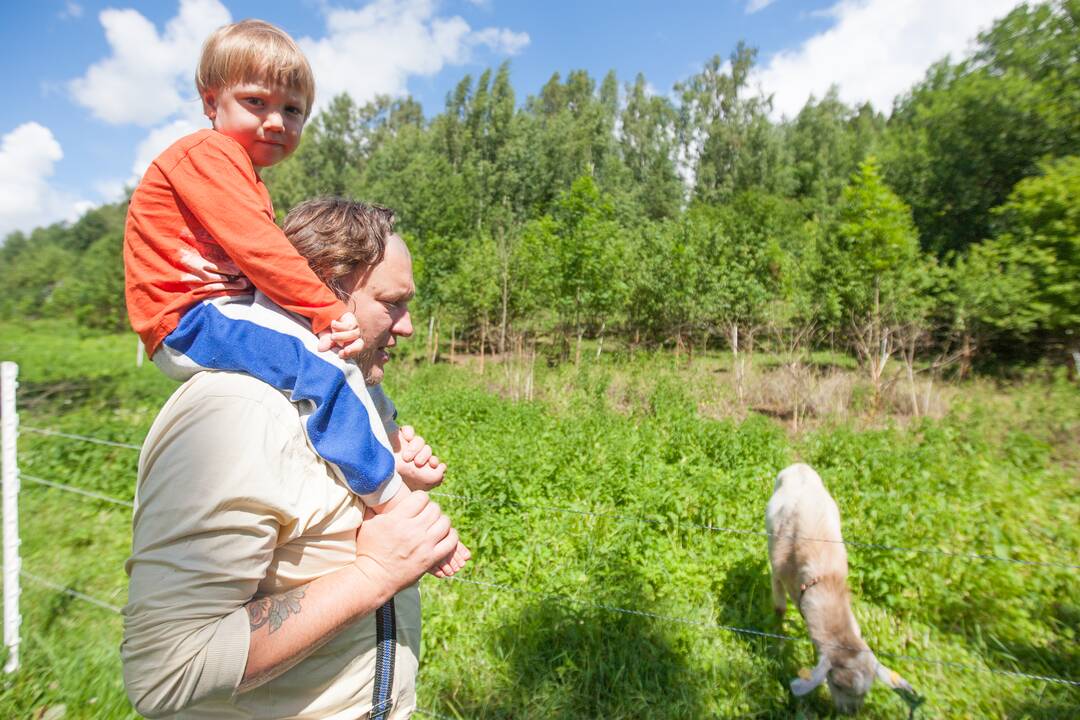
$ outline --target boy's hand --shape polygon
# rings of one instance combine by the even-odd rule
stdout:
[[[219,292],[233,290],[249,290],[253,288],[253,284],[232,261],[226,260],[218,262],[211,261],[192,250],[184,250],[180,255],[179,259],[180,263],[188,272],[180,277],[181,281],[211,292]]]
[[[429,574],[441,579],[449,577],[453,575],[462,568],[471,557],[471,553],[468,548],[458,541],[454,551],[443,561],[437,566],[429,570]]]
[[[410,489],[427,491],[441,485],[448,467],[434,455],[432,449],[421,436],[417,435],[412,427],[407,425],[399,428],[398,432],[390,438],[392,447],[395,452],[397,469],[403,480]]]
[[[364,345],[357,319],[351,311],[347,311],[339,318],[331,322],[330,328],[318,334],[319,343],[317,349],[321,352],[329,350],[333,347],[339,347],[338,354],[340,358],[345,359],[357,356],[362,350]]]

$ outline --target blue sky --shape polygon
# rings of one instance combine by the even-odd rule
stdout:
[[[795,115],[811,91],[819,96],[834,82],[848,102],[870,100],[887,111],[894,96],[920,78],[929,64],[947,54],[962,55],[977,32],[1018,3],[1014,0],[716,0],[712,2],[611,0],[526,2],[505,0],[304,0],[276,3],[237,0],[41,0],[0,3],[0,39],[5,49],[2,69],[15,91],[0,113],[0,234],[59,220],[71,220],[88,207],[119,198],[124,185],[134,183],[151,158],[178,136],[204,125],[191,78],[200,42],[217,24],[257,16],[281,26],[299,40],[313,62],[322,100],[344,90],[363,102],[378,92],[417,97],[429,116],[441,110],[446,93],[464,76],[509,60],[519,101],[536,92],[552,73],[584,68],[597,79],[612,69],[625,84],[641,71],[657,94],[667,94],[715,53],[727,57],[740,39],[759,49],[758,85],[774,95],[777,114]]]

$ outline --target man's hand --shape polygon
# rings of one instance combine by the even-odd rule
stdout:
[[[228,260],[217,262],[209,260],[193,250],[188,249],[181,252],[179,259],[180,263],[188,272],[181,276],[181,281],[211,292],[220,292],[234,290],[249,290],[253,288],[252,283],[232,261]]]
[[[321,352],[329,350],[333,347],[339,347],[338,354],[340,358],[345,359],[357,356],[362,350],[364,345],[357,319],[351,311],[347,311],[339,318],[331,322],[330,328],[319,333],[318,337],[319,341],[317,349]]]
[[[447,468],[446,464],[442,463],[422,437],[416,434],[412,427],[407,425],[399,428],[398,432],[390,436],[391,446],[394,451],[397,469],[405,483],[411,490],[428,491],[442,484]]]
[[[457,533],[451,526],[450,520],[424,492],[413,492],[399,502],[395,503],[383,514],[377,515],[368,508],[365,512],[365,519],[355,535],[357,546],[355,564],[373,583],[383,583],[397,591],[413,583],[429,570],[450,563],[456,550],[460,544]]]

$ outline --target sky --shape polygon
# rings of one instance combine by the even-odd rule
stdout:
[[[795,116],[811,94],[820,98],[833,83],[847,103],[868,101],[887,113],[894,98],[922,78],[930,64],[948,55],[956,59],[970,51],[976,35],[1019,3],[1015,0],[600,0],[548,0],[544,3],[504,0],[297,0],[275,3],[240,0],[6,0],[0,4],[0,41],[5,49],[0,66],[12,92],[0,111],[0,236],[58,221],[73,221],[89,208],[122,198],[125,188],[133,186],[154,156],[182,135],[208,125],[191,80],[202,41],[213,29],[228,22],[254,16],[275,23],[295,37],[313,64],[320,103],[344,91],[361,103],[379,94],[414,96],[429,117],[442,111],[447,93],[463,78],[508,61],[518,102],[537,92],[553,73],[585,68],[597,81],[612,69],[623,84],[643,73],[653,93],[672,96],[674,84],[695,74],[714,54],[727,58],[740,40],[759,50],[754,82],[773,97],[776,118]]]

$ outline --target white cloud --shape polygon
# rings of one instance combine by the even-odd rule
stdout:
[[[0,140],[0,238],[15,230],[28,230],[36,226],[45,225],[61,220],[72,221],[93,204],[75,197],[50,185],[49,180],[53,173],[55,164],[63,157],[62,148],[49,129],[35,122],[27,122],[6,133]]]
[[[497,54],[512,55],[521,51],[530,42],[528,34],[492,27],[475,30],[460,16],[442,17],[436,15],[434,3],[429,0],[377,0],[359,9],[330,8],[326,12],[327,36],[320,39],[302,38],[298,41],[311,61],[319,89],[319,97],[324,101],[346,91],[358,102],[366,102],[378,94],[403,95],[407,90],[408,77],[416,75],[429,76],[437,74],[447,65],[463,64],[471,59],[473,49],[482,46]]]
[[[746,14],[754,14],[764,9],[775,2],[775,0],[748,0],[745,10]]]
[[[102,120],[116,124],[136,124],[150,129],[136,147],[128,184],[136,184],[152,160],[171,143],[186,134],[208,126],[191,80],[203,40],[216,28],[231,21],[229,10],[218,0],[181,0],[178,14],[159,32],[151,21],[134,9],[107,9],[99,15],[110,49],[109,56],[91,65],[83,76],[67,83],[72,98]],[[478,48],[499,55],[516,55],[530,43],[528,34],[490,26],[475,30],[460,16],[439,16],[433,0],[376,0],[357,10],[324,6],[325,37],[297,39],[313,65],[320,97],[325,101],[344,91],[361,103],[379,94],[403,95],[410,76],[433,76],[448,65],[468,63]],[[122,192],[123,182],[115,179],[96,186],[98,194],[107,200]]]
[[[811,94],[821,98],[833,83],[838,85],[840,98],[852,105],[870,100],[876,109],[888,111],[895,96],[905,91],[923,77],[928,66],[947,55],[957,58],[970,49],[975,36],[1018,4],[1019,0],[841,0],[825,13],[836,20],[831,28],[806,40],[798,49],[781,51],[769,59],[755,79],[767,93],[774,93],[774,113],[791,117],[797,114]]]
[[[106,9],[98,15],[111,51],[110,56],[92,65],[83,76],[69,82],[69,89],[75,101],[89,109],[96,117],[113,124],[132,123],[148,127],[168,118],[181,109],[185,99],[196,97],[192,77],[202,43],[210,32],[231,20],[229,12],[218,0],[181,0],[179,14],[166,24],[164,32],[160,34],[151,21],[134,9]]]
[[[82,6],[76,2],[73,2],[69,0],[69,1],[65,3],[65,8],[57,16],[62,20],[77,19],[82,17],[84,10]]]

